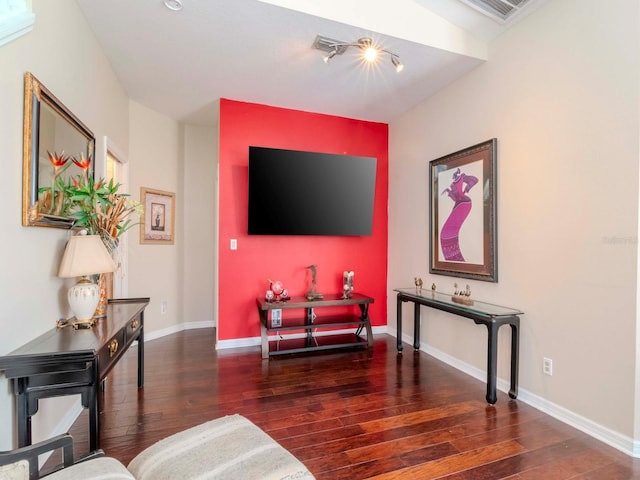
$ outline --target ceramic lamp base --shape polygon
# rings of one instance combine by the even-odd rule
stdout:
[[[84,323],[96,323],[93,320],[94,314],[100,298],[100,291],[99,286],[84,277],[79,280],[77,284],[71,287],[68,292],[68,299],[70,307],[74,315],[76,320],[73,324]]]

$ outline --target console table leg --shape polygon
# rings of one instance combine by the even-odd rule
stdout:
[[[519,354],[519,318],[517,317],[510,323],[511,329],[511,384],[509,392],[509,397],[513,399],[517,399],[518,389]]]
[[[17,423],[18,445],[19,448],[31,445],[32,441],[31,432],[31,417],[28,411],[28,395],[24,394],[16,394],[16,407]],[[14,380],[15,383],[20,380]]]
[[[495,323],[487,324],[488,332],[488,349],[487,372],[487,388],[486,401],[492,405],[496,403],[497,399],[496,387],[497,367],[497,337],[498,327]]]
[[[420,305],[418,302],[414,302],[414,339],[413,346],[415,350],[419,350],[420,346]]]
[[[94,382],[90,385],[84,387],[81,396],[82,405],[89,410],[89,451],[94,452],[100,448],[99,430],[99,406],[98,393],[101,382]],[[97,379],[99,376],[97,359],[92,362],[93,375],[91,377]]]
[[[144,384],[144,325],[140,330],[138,338],[138,388],[142,388]]]
[[[402,301],[399,297],[397,300],[397,348],[398,352],[402,352],[403,348],[402,343]]]
[[[92,452],[96,451],[99,447],[99,411],[97,391],[97,386],[89,387],[88,398],[89,408],[89,451]]]

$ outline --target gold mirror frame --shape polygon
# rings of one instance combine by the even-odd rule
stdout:
[[[70,156],[77,156],[82,154],[91,161],[88,174],[93,177],[94,165],[95,135],[40,82],[29,72],[25,72],[23,140],[23,191],[22,224],[26,226],[40,226],[69,229],[73,226],[74,218],[57,215],[43,207],[43,191],[51,187],[53,176],[53,166],[50,162],[48,152]],[[74,177],[83,171],[69,160],[69,164],[64,173],[64,178]]]

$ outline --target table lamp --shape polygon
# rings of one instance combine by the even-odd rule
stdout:
[[[69,289],[68,294],[69,305],[75,317],[75,321],[71,322],[74,328],[91,328],[95,323],[94,313],[99,302],[100,293],[98,285],[89,280],[89,275],[112,272],[117,268],[99,235],[87,235],[85,229],[78,234],[70,238],[66,246],[58,274],[62,278],[81,277],[76,284]]]

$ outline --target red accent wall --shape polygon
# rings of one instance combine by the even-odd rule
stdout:
[[[320,114],[221,99],[219,125],[219,294],[218,339],[226,340],[256,337],[260,335],[259,320],[254,298],[264,295],[270,280],[280,280],[292,295],[302,295],[308,291],[310,284],[308,265],[317,264],[317,291],[325,294],[342,292],[342,271],[353,270],[355,291],[372,297],[376,300],[369,310],[373,326],[386,325],[387,246],[388,150],[388,125]],[[295,236],[247,236],[248,174],[248,149],[249,145],[276,148],[376,157],[377,167],[373,233],[365,237]],[[230,239],[237,239],[237,251],[230,250]],[[302,312],[283,311],[299,316]],[[274,209],[273,215],[281,213]]]

